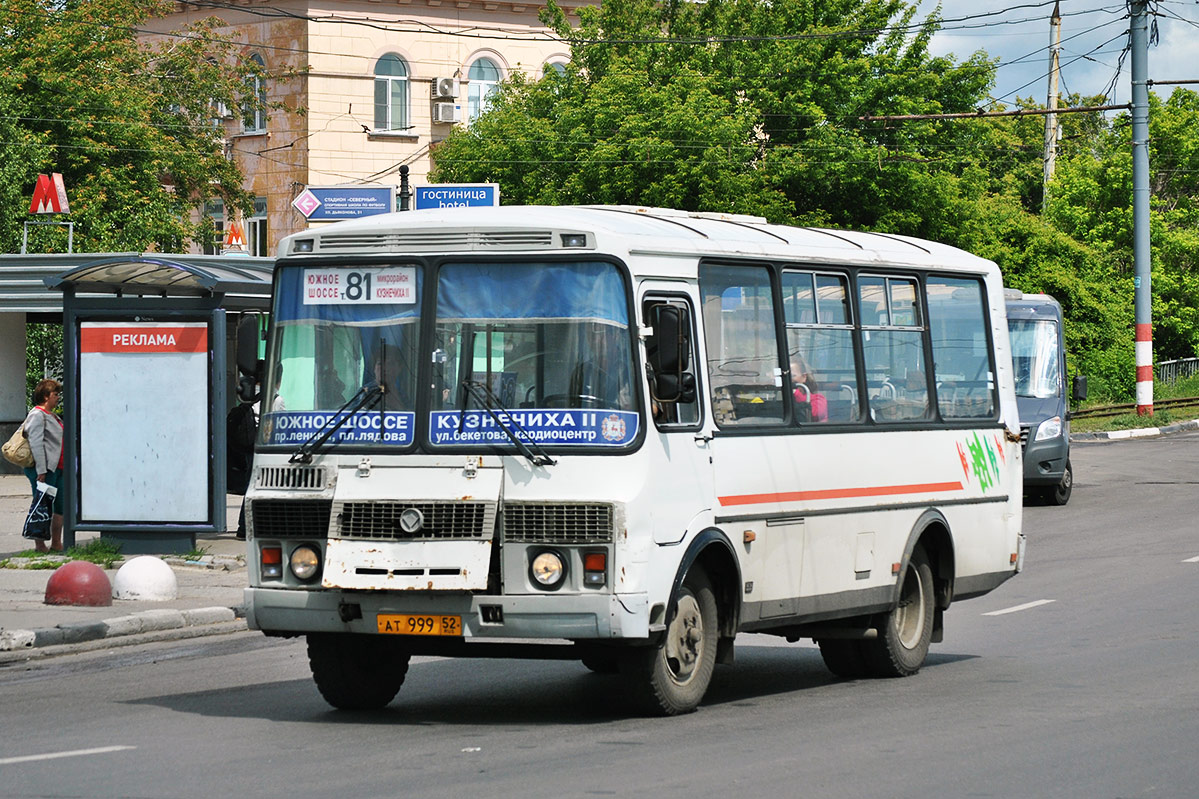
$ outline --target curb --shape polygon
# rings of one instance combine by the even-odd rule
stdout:
[[[1146,437],[1151,437],[1199,429],[1199,420],[1191,420],[1161,427],[1143,428],[1115,431],[1091,433],[1077,433],[1070,436],[1071,441],[1119,440]]]
[[[46,647],[76,644],[91,641],[211,625],[226,624],[244,618],[244,607],[212,607],[181,611],[168,609],[147,610],[96,622],[63,623],[51,628],[0,630],[0,653]]]

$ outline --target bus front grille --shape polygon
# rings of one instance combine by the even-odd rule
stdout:
[[[256,499],[247,503],[249,521],[256,538],[326,538],[328,533],[332,500],[308,500]]]
[[[485,502],[369,502],[357,501],[342,503],[337,512],[338,535],[343,538],[381,540],[415,539],[458,540],[486,540],[492,537],[495,520],[495,504]],[[400,515],[408,508],[419,510],[424,521],[420,529],[412,533],[404,532],[400,526]]]
[[[1030,439],[1030,426],[1026,425],[1021,425],[1020,434],[1020,442],[1022,450],[1026,450]]]
[[[505,541],[527,543],[554,543],[561,544],[606,543],[613,541],[614,513],[613,506],[609,504],[578,504],[513,502],[505,504],[503,518],[503,533]]]
[[[265,489],[305,489],[320,490],[326,487],[325,469],[321,467],[303,466],[265,466],[259,468],[257,473],[256,488]]]

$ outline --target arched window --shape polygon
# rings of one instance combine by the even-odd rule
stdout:
[[[565,74],[566,68],[565,62],[558,60],[553,60],[546,62],[543,68],[543,75],[548,75],[552,72],[556,72],[560,76]]]
[[[409,129],[409,72],[406,64],[397,54],[389,53],[380,58],[376,63],[374,72],[375,76],[374,86],[375,96],[374,129],[378,131],[400,131]]]
[[[260,133],[266,131],[266,90],[260,71],[265,69],[265,63],[261,56],[255,53],[250,56],[250,60],[256,65],[258,72],[248,72],[245,79],[247,93],[257,101],[248,101],[243,108],[243,130],[247,133]]]
[[[501,76],[499,68],[491,59],[484,57],[476,60],[471,66],[468,73],[468,102],[467,107],[468,121],[474,119],[487,110],[489,97],[497,91]]]

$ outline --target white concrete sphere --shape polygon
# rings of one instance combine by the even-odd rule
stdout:
[[[132,600],[167,601],[176,599],[178,592],[177,580],[172,568],[159,558],[147,555],[133,558],[120,567],[113,582],[113,595],[115,599]]]

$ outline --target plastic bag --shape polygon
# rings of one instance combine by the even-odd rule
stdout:
[[[37,482],[37,492],[32,500],[29,512],[26,518],[22,534],[24,538],[44,541],[49,540],[51,536],[50,529],[53,501],[57,491],[56,487],[43,482]]]

